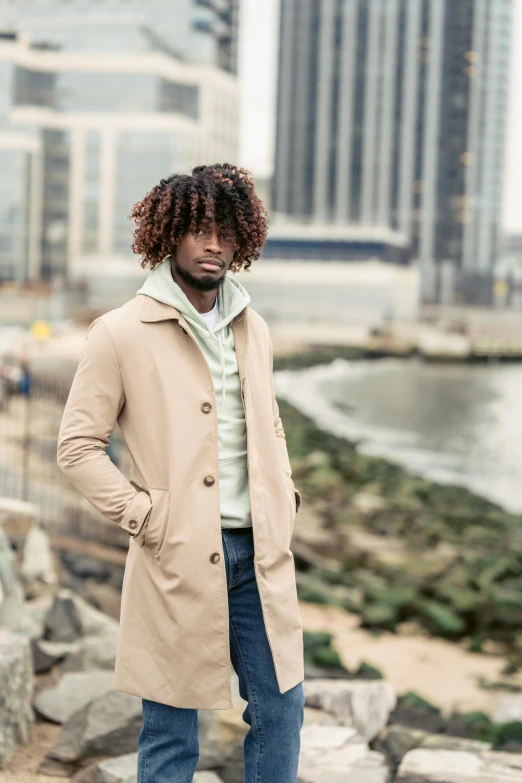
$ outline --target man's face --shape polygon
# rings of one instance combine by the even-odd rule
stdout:
[[[219,225],[214,220],[206,233],[200,228],[196,232],[188,231],[184,235],[172,254],[171,266],[174,279],[177,273],[181,279],[194,288],[201,291],[217,290],[223,282],[226,273],[233,258],[235,247],[233,243],[223,241]]]

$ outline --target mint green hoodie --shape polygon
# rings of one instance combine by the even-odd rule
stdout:
[[[137,294],[145,294],[176,308],[184,315],[204,354],[212,375],[218,408],[219,495],[222,528],[252,527],[248,482],[246,425],[232,328],[229,324],[235,316],[240,313],[252,299],[242,285],[227,273],[218,292],[219,321],[213,331],[171,276],[170,256],[151,271]]]

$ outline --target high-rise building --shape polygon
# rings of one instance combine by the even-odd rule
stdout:
[[[15,29],[19,32],[28,32],[33,40],[42,40],[65,51],[82,52],[138,52],[152,49],[164,51],[188,62],[213,64],[233,74],[237,73],[237,51],[239,0],[133,0],[68,0],[2,0],[0,7],[0,29]]]
[[[235,70],[237,19],[231,15],[237,0],[221,4],[222,22],[229,30],[228,38],[217,24],[218,4],[178,0],[169,4],[155,0],[146,6],[146,17],[155,6],[155,27],[148,27],[135,2],[111,2],[91,4],[77,0],[64,6],[51,0],[8,3],[3,15],[20,29],[0,34],[0,155],[2,200],[0,204],[0,280],[50,280],[83,274],[103,274],[134,261],[131,251],[133,225],[128,217],[133,205],[161,178],[204,162],[235,161],[238,145],[238,91]],[[200,31],[206,13],[207,29]],[[168,37],[160,37],[161,23]]]
[[[292,218],[306,218],[326,225],[353,223],[367,226],[389,227],[409,237],[421,269],[424,300],[491,303],[493,270],[498,250],[511,28],[512,0],[281,0],[276,152],[272,191],[273,212]]]

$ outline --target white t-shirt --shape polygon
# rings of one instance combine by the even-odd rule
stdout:
[[[209,311],[205,313],[200,313],[200,314],[208,324],[210,329],[213,331],[219,320],[219,308],[218,301],[219,295],[217,295],[214,307]]]

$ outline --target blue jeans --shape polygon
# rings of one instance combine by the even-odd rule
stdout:
[[[228,590],[231,662],[238,676],[240,696],[248,703],[241,717],[249,727],[244,740],[244,783],[296,783],[300,745],[300,733],[304,718],[304,690],[301,682],[281,695],[277,682],[271,652],[266,634],[253,563],[254,547],[252,527],[234,530],[221,528]],[[138,740],[138,772],[137,783],[192,783],[199,756],[198,725],[198,709],[175,707],[143,699],[143,723]]]

